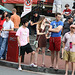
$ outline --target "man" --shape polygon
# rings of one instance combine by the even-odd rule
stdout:
[[[68,21],[63,23],[65,24],[64,25],[62,30],[62,34],[64,37],[65,33],[66,33],[70,31],[70,25],[73,24],[73,19],[70,15],[68,18]],[[62,49],[61,60],[63,57],[63,53],[64,51],[62,47]]]
[[[64,22],[60,21],[61,17],[61,15],[62,14],[58,13],[56,15],[56,20],[51,22],[49,30],[50,33],[51,31],[51,35],[49,43],[50,43],[49,50],[51,50],[51,66],[49,67],[53,68],[54,67],[54,63],[55,51],[56,53],[56,63],[55,70],[58,70],[58,66],[59,54],[61,43],[61,31],[63,27],[63,23]]]
[[[53,8],[52,13],[61,13],[62,1],[60,0],[54,0],[53,4]]]
[[[21,59],[22,55],[24,55],[26,51],[27,55],[29,53],[31,53],[31,61],[30,64],[31,62],[30,66],[34,66],[34,67],[36,66],[32,63],[32,59],[35,58],[33,56],[35,53],[31,47],[29,43],[30,43],[29,38],[29,29],[27,28],[28,24],[28,20],[26,19],[22,19],[22,25],[18,30],[16,34],[18,42],[20,48],[19,51],[20,49],[19,54],[19,66],[18,70],[22,70],[21,65]]]
[[[16,9],[14,8],[12,9],[12,13],[13,15],[11,17],[12,22],[13,20],[14,26],[15,31],[17,31],[17,30],[19,27],[20,22],[20,18],[16,13]]]
[[[63,31],[63,35],[67,32],[71,31],[70,30],[70,25],[73,24],[73,19],[70,15],[68,18],[68,21],[66,22],[64,22]]]
[[[36,35],[36,28],[37,22],[38,22],[40,17],[38,13],[38,12],[35,11],[32,17],[31,16],[31,21],[28,28],[29,28],[30,32],[30,36],[31,34],[31,27],[34,31],[34,35]]]
[[[6,21],[4,21],[3,25],[3,29],[0,31],[2,31],[1,35],[2,39],[2,43],[0,51],[0,60],[4,52],[4,56],[5,55],[3,59],[6,59],[7,48],[8,42],[9,31],[15,30],[14,29],[14,24],[10,19],[10,15],[8,13],[6,16]]]
[[[74,75],[75,65],[75,25],[71,25],[70,27],[70,31],[65,34],[63,38],[63,50],[64,48],[63,58],[65,61],[66,62],[65,65],[66,72],[65,75],[68,75],[68,65],[70,61],[72,65],[71,64],[72,70],[72,74],[70,75]]]

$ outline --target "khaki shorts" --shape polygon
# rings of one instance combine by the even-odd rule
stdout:
[[[75,62],[75,52],[68,51],[64,50],[63,57],[64,60],[66,61]]]

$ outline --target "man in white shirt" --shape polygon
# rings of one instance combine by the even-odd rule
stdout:
[[[2,54],[3,56],[4,54],[3,59],[6,59],[7,48],[8,42],[9,31],[12,31],[14,28],[14,24],[10,19],[10,15],[8,13],[6,16],[6,21],[4,21],[3,25],[3,29],[0,31],[2,31],[1,35],[2,39],[2,42],[0,52],[0,60],[2,56]]]
[[[54,0],[53,4],[53,8],[52,13],[61,13],[61,12],[62,0]]]

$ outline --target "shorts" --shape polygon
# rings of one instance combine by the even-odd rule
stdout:
[[[19,56],[26,54],[25,53],[26,51],[27,54],[33,52],[34,51],[31,47],[29,43],[27,45],[23,46],[20,47],[19,52]]]
[[[52,13],[61,13],[61,4],[57,5],[53,4],[53,8]]]
[[[66,61],[75,62],[75,52],[67,51],[65,50],[63,54],[63,59]]]
[[[61,37],[50,37],[49,44],[49,50],[54,51],[60,51],[61,43]]]

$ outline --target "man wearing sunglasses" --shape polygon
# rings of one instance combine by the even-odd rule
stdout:
[[[70,61],[72,65],[71,64],[72,70],[72,74],[70,75],[74,75],[74,67],[75,63],[74,65],[75,61],[75,25],[71,25],[70,27],[70,31],[65,34],[63,38],[63,50],[64,48],[63,58],[65,61],[66,62],[65,65],[66,72],[65,75],[68,75],[68,65]]]

